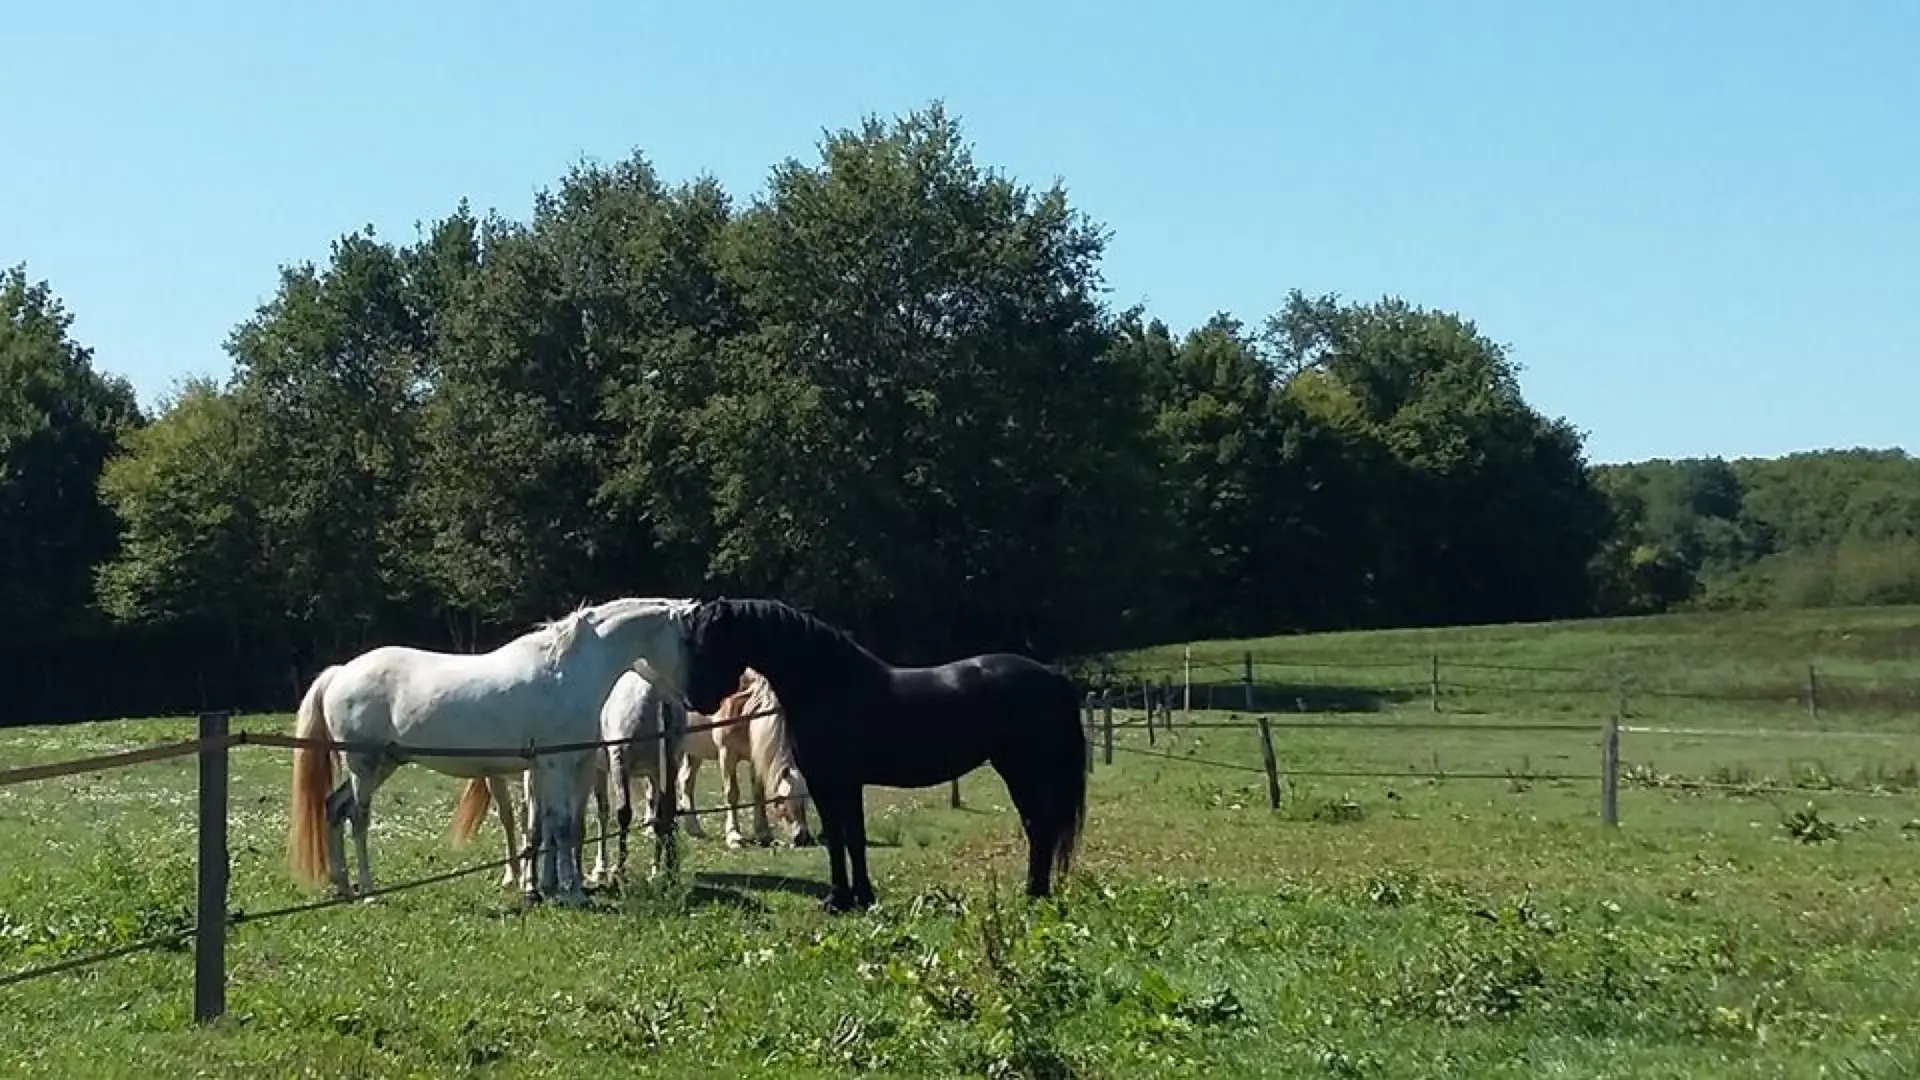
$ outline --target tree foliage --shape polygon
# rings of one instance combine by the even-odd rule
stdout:
[[[138,427],[141,419],[131,387],[124,379],[95,371],[91,351],[71,338],[72,316],[47,282],[30,278],[23,263],[0,272],[0,640],[31,639],[78,628],[91,612],[92,568],[115,553],[117,528],[112,515],[95,495],[96,480],[125,433]]]
[[[567,170],[521,222],[458,205],[401,244],[364,230],[340,236],[323,264],[282,267],[273,296],[230,335],[231,378],[189,381],[143,421],[124,382],[95,374],[47,286],[10,272],[0,358],[0,633],[38,634],[100,615],[150,634],[191,627],[230,635],[228,663],[311,667],[378,640],[472,649],[588,598],[619,594],[762,593],[814,608],[901,663],[1006,647],[1053,656],[1145,641],[1325,628],[1535,619],[1696,604],[1865,602],[1914,597],[1920,490],[1906,455],[1858,452],[1761,462],[1668,462],[1590,469],[1577,430],[1527,404],[1509,353],[1465,318],[1388,296],[1366,304],[1294,292],[1252,325],[1224,312],[1181,334],[1141,310],[1111,311],[1099,272],[1108,233],[1073,207],[1063,187],[1033,188],[979,165],[955,120],[938,106],[828,135],[815,160],[778,163],[761,194],[739,203],[709,177],[669,184],[642,155]]]

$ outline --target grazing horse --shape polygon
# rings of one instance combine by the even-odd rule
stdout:
[[[819,813],[830,864],[831,889],[823,905],[832,913],[867,907],[875,901],[866,863],[864,785],[919,788],[943,784],[986,762],[1000,775],[1020,816],[1029,847],[1027,892],[1035,897],[1050,895],[1052,872],[1067,874],[1085,816],[1085,743],[1078,692],[1069,676],[1025,656],[998,652],[927,667],[894,667],[860,645],[847,633],[777,600],[715,600],[701,602],[689,618],[688,704],[696,711],[711,712],[733,691],[749,665],[765,675],[783,704],[796,758]]]
[[[773,841],[766,807],[770,792],[788,827],[788,841],[797,847],[812,844],[806,813],[807,788],[794,760],[781,703],[765,677],[748,667],[738,692],[727,697],[711,720],[715,725],[688,734],[678,778],[678,808],[688,836],[704,836],[694,802],[695,779],[702,760],[716,760],[723,778],[722,796],[725,807],[725,843],[732,848],[745,843],[736,812],[741,802],[735,768],[743,760],[749,764],[756,843],[767,845]],[[696,714],[692,726],[701,727],[709,722]]]
[[[578,609],[484,654],[450,654],[397,646],[378,647],[322,672],[307,689],[297,715],[296,736],[364,744],[342,754],[348,777],[335,789],[333,752],[303,746],[294,751],[289,856],[296,877],[313,885],[330,876],[335,894],[349,897],[343,827],[352,821],[358,861],[358,888],[363,894],[373,890],[367,841],[372,796],[400,765],[413,762],[444,774],[468,779],[485,796],[490,777],[529,773],[529,832],[540,848],[538,880],[522,882],[530,898],[553,897],[569,905],[583,903],[576,838],[594,748],[540,755],[529,770],[524,753],[529,746],[591,743],[599,739],[598,711],[620,673],[643,661],[673,686],[684,687],[688,656],[686,632],[693,601],[628,597]],[[499,756],[445,756],[424,752],[409,757],[402,748],[423,751],[457,747],[497,751]]]

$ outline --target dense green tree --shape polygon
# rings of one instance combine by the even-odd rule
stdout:
[[[1481,335],[1471,322],[1390,299],[1369,305],[1341,305],[1332,297],[1309,299],[1296,292],[1270,321],[1265,336],[1282,371],[1323,373],[1345,392],[1344,413],[1386,453],[1369,472],[1376,611],[1402,623],[1520,620],[1584,614],[1593,607],[1590,566],[1603,547],[1610,518],[1605,498],[1591,484],[1578,433],[1563,421],[1544,417],[1523,401],[1515,367],[1503,348]]]
[[[77,628],[91,613],[93,567],[116,551],[117,525],[95,493],[98,476],[123,435],[143,422],[132,389],[124,379],[94,370],[92,351],[71,338],[72,316],[45,280],[31,280],[23,263],[0,272],[0,640],[35,639]]]
[[[124,452],[109,462],[100,480],[100,493],[123,527],[119,556],[99,569],[99,594],[103,608],[117,619],[138,623],[191,623],[240,629],[275,623],[277,586],[266,553],[265,511],[277,494],[262,484],[261,419],[246,414],[242,401],[206,378],[189,379],[164,403],[153,422],[125,437]]]
[[[728,384],[701,413],[715,500],[716,572],[746,589],[779,589],[863,629],[891,655],[926,657],[994,643],[1046,649],[1081,618],[1113,619],[1127,605],[1128,584],[1112,579],[1155,508],[1139,505],[1142,404],[1129,367],[1110,354],[1111,321],[1096,298],[1103,233],[1072,210],[1060,188],[1037,193],[978,168],[954,123],[937,106],[889,124],[874,120],[826,139],[816,167],[789,161],[774,171],[766,200],[739,217],[731,233],[724,269],[745,311],[746,329],[722,351]]]

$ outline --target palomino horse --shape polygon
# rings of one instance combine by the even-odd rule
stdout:
[[[689,619],[691,653],[686,696],[691,709],[712,712],[735,687],[749,665],[764,674],[780,697],[797,762],[819,812],[830,865],[831,889],[824,906],[834,912],[867,907],[875,900],[867,868],[863,794],[865,784],[914,789],[943,784],[986,762],[1000,775],[1019,814],[1029,847],[1027,890],[1033,897],[1050,895],[1052,873],[1067,874],[1084,821],[1086,737],[1081,725],[1079,696],[1071,677],[1029,658],[1006,653],[980,655],[931,667],[897,668],[873,655],[843,631],[776,600],[720,600],[701,602]]]
[[[590,746],[538,756],[530,771],[523,753],[529,746],[595,743],[599,736],[598,710],[620,673],[644,662],[670,685],[683,687],[688,657],[686,632],[693,601],[629,597],[583,607],[483,654],[449,654],[397,646],[379,647],[320,673],[309,688],[297,713],[296,736],[362,744],[342,754],[348,779],[334,788],[334,754],[323,748],[299,747],[294,754],[289,854],[295,876],[312,884],[330,876],[336,895],[349,896],[343,828],[352,821],[358,861],[358,888],[363,894],[373,890],[367,841],[372,796],[400,765],[413,762],[447,775],[466,778],[485,795],[490,777],[530,772],[528,831],[540,848],[538,883],[523,882],[531,899],[545,895],[569,904],[584,903],[575,839],[589,766],[597,751]],[[458,747],[499,752],[457,757],[430,752]]]
[[[744,760],[749,764],[756,842],[765,846],[773,841],[766,807],[769,790],[787,826],[789,842],[797,847],[812,844],[806,813],[807,787],[795,763],[780,702],[766,678],[751,668],[745,669],[740,690],[726,698],[710,722],[695,713],[691,727],[703,728],[688,734],[678,778],[678,805],[687,834],[697,837],[704,835],[694,803],[695,778],[702,760],[716,760],[722,775],[725,812],[725,843],[736,848],[746,843],[736,814],[741,802],[735,767]]]

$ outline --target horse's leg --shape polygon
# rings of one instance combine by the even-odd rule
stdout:
[[[541,893],[565,905],[577,906],[585,901],[575,860],[578,856],[577,832],[584,817],[584,802],[578,781],[579,761],[564,755],[548,755],[540,758],[535,766],[537,781],[535,796],[536,812],[543,821],[541,832],[542,844],[538,878]]]
[[[550,895],[554,878],[552,834],[554,828],[553,815],[550,811],[550,784],[537,760],[525,773],[528,859],[523,874],[522,890],[529,903],[536,903]]]
[[[876,900],[867,865],[867,839],[864,826],[864,786],[854,785],[848,798],[848,806],[844,815],[843,831],[852,877],[852,900],[855,907],[862,909],[872,906]]]
[[[737,772],[738,759],[723,741],[719,751],[717,764],[722,776],[725,822],[725,843],[730,848],[738,848],[744,845],[745,839],[739,827],[738,806],[741,800]]]
[[[701,759],[690,752],[683,752],[678,772],[678,790],[676,794],[676,806],[682,826],[688,836],[699,838],[705,835],[699,816],[695,811],[694,786]]]
[[[624,877],[629,857],[629,835],[633,819],[631,759],[628,745],[617,743],[608,748],[608,783],[614,787],[614,803],[617,832],[616,857],[612,873],[616,876]]]
[[[842,785],[829,783],[815,786],[814,795],[820,814],[830,873],[830,890],[822,905],[828,913],[841,913],[854,908],[853,893],[848,879],[847,862],[848,849],[844,823],[849,815],[847,794]],[[857,807],[859,801],[853,800],[853,805]]]
[[[1052,849],[1058,815],[1053,808],[1054,801],[1043,786],[1037,783],[1023,770],[1008,769],[996,764],[995,769],[1000,774],[1018,814],[1029,848],[1027,891],[1030,897],[1044,897],[1051,891]]]
[[[348,899],[352,894],[345,848],[345,831],[354,801],[354,785],[350,777],[341,781],[329,795],[325,804],[325,816],[328,832],[330,882],[335,898]]]
[[[601,819],[605,817],[604,794],[595,792],[594,780],[598,778],[597,765],[598,749],[581,755],[572,772],[574,791],[569,829],[570,843],[567,866],[568,880],[573,882],[572,891],[577,894],[581,903],[585,902],[584,888],[587,883],[584,858],[588,805],[598,793]]]
[[[771,846],[773,838],[767,806],[767,792],[765,783],[750,756],[747,762],[755,832],[755,843],[760,846]]]
[[[489,776],[486,781],[503,830],[508,861],[499,885],[506,887],[518,887],[521,852],[519,848],[511,780],[505,776]]]
[[[521,771],[519,804],[522,827],[522,842],[518,870],[523,895],[531,899],[538,899],[536,879],[539,856],[543,849],[540,835],[535,826],[535,794],[537,782],[533,769],[529,767]]]
[[[595,750],[592,755],[593,764],[590,773],[590,793],[597,811],[598,833],[596,844],[596,861],[587,879],[589,883],[600,884],[610,880],[612,872],[608,859],[608,797],[606,787],[610,779],[606,766],[606,750]]]
[[[397,764],[387,759],[370,760],[358,755],[348,755],[347,762],[351,792],[350,801],[346,811],[354,829],[358,877],[358,890],[363,897],[373,889],[368,842],[372,797],[378,789],[395,771]]]

